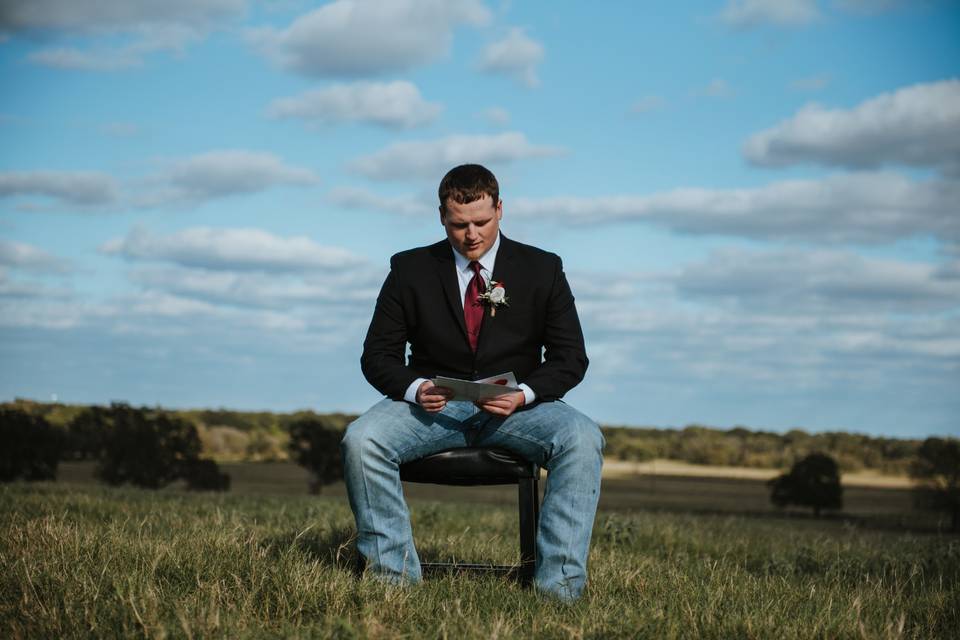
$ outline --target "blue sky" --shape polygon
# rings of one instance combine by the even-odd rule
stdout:
[[[501,178],[505,235],[560,253],[577,300],[591,361],[586,380],[568,395],[569,402],[606,424],[841,430],[912,437],[960,433],[960,5],[952,0],[742,0],[666,3],[483,2],[479,0],[304,1],[192,0],[141,1],[7,0],[0,16],[0,397],[278,410],[361,411],[378,399],[359,372],[360,345],[391,253],[441,239],[434,189],[447,168],[465,161],[485,163]]]

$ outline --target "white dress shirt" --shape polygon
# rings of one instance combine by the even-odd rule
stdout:
[[[471,261],[454,249],[454,259],[457,272],[461,304],[464,300],[467,288],[474,274],[470,266]],[[484,281],[485,285],[489,284],[493,274],[498,250],[500,245],[500,235],[498,231],[497,238],[489,250],[477,260],[481,266],[481,275]],[[407,401],[417,405],[416,396],[420,385],[428,379],[418,377],[407,389],[403,398]],[[531,404],[537,398],[535,393],[527,384],[521,383],[517,386],[524,392],[525,404]]]

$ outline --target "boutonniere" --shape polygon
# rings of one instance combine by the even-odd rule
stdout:
[[[491,280],[487,285],[486,291],[479,295],[479,300],[484,304],[490,307],[490,316],[494,318],[497,308],[509,306],[508,300],[503,283]]]

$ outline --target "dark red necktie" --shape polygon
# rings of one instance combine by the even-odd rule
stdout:
[[[479,333],[483,317],[484,309],[479,297],[485,289],[484,281],[481,275],[481,266],[479,262],[473,260],[469,266],[475,272],[466,289],[464,300],[464,318],[471,350],[476,353]]]

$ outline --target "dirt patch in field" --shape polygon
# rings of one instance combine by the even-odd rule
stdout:
[[[664,459],[641,462],[608,459],[604,461],[603,476],[613,478],[623,478],[641,475],[729,478],[759,480],[767,480],[781,474],[783,470],[771,469],[699,465]],[[841,480],[843,485],[886,488],[908,488],[912,486],[910,478],[899,476],[887,476],[871,472],[858,472],[856,473],[844,473]]]

